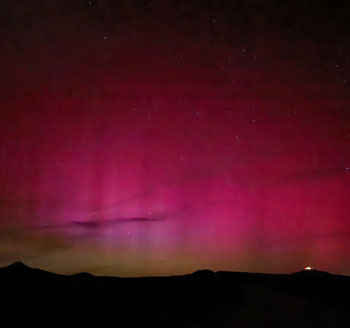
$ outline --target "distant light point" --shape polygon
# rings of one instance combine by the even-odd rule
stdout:
[[[313,268],[309,266],[308,266],[303,269],[309,271],[313,270]]]

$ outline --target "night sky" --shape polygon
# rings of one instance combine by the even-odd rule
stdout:
[[[0,266],[20,259],[29,265],[61,273],[87,271],[95,274],[128,276],[183,274],[199,269],[246,271],[281,273],[297,271],[307,266],[336,273],[350,274],[350,6],[348,1],[270,1],[160,0],[156,1],[100,0],[0,0]]]

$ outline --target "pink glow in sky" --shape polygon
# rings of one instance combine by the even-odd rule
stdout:
[[[306,266],[350,275],[350,100],[348,7],[289,2],[278,6],[277,2],[187,1],[110,2],[106,1],[53,1],[4,1],[0,6],[1,63],[0,88],[0,265],[21,259],[28,264],[63,273],[89,271],[93,273],[129,276],[185,273],[198,269],[280,272],[296,271]]]

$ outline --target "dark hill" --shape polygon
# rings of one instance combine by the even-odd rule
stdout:
[[[128,278],[97,277],[87,273],[76,274],[70,276],[58,275],[37,269],[33,269],[18,262],[0,269],[1,321],[4,327],[147,327],[299,327],[350,327],[349,305],[350,278],[315,270],[298,272],[290,275],[281,275],[200,270],[189,275],[166,277]]]

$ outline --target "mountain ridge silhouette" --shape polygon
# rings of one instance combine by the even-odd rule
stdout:
[[[168,327],[271,327],[297,328],[310,327],[350,327],[349,307],[350,277],[337,275],[317,270],[305,270],[289,274],[276,274],[199,270],[187,275],[131,278],[97,276],[84,272],[68,275],[62,275],[27,266],[19,261],[0,269],[0,280],[2,319],[3,326],[20,327],[24,326],[49,327]]]
[[[9,270],[9,269],[16,270],[36,270],[47,273],[52,274],[64,276],[72,276],[83,275],[95,277],[123,278],[125,279],[132,278],[134,279],[139,278],[145,278],[150,277],[154,278],[159,277],[172,277],[189,276],[191,275],[204,277],[208,276],[218,275],[216,274],[223,275],[233,274],[240,275],[249,275],[272,276],[286,276],[290,275],[299,276],[330,277],[339,277],[350,278],[350,276],[340,274],[336,274],[321,270],[315,269],[314,268],[309,270],[304,269],[299,271],[288,273],[266,273],[256,272],[234,271],[223,271],[221,270],[215,271],[208,269],[199,269],[191,273],[181,275],[157,276],[126,277],[112,276],[95,275],[89,272],[81,271],[83,272],[78,272],[67,275],[57,273],[30,266],[21,261],[16,261],[8,265],[0,267],[0,273],[2,269]]]

